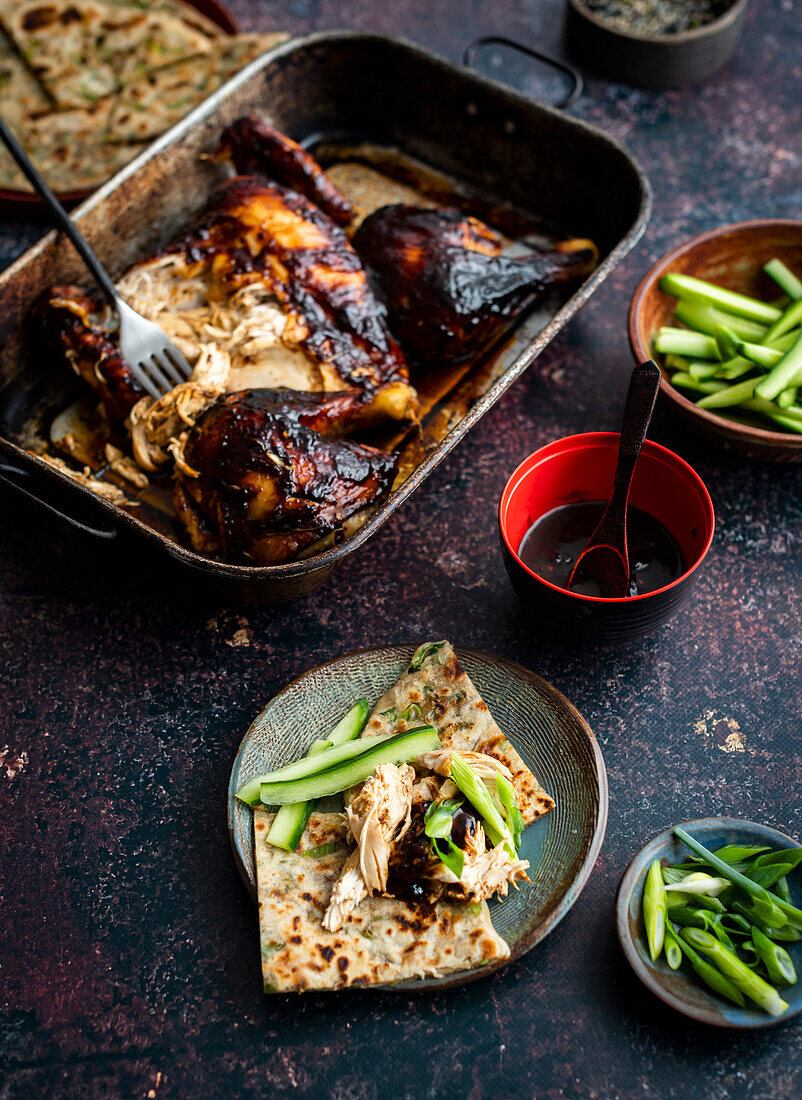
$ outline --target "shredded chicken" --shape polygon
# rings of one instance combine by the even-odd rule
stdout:
[[[349,831],[357,846],[346,861],[340,876],[334,887],[322,924],[328,931],[337,931],[345,918],[365,896],[386,890],[389,859],[394,844],[401,840],[410,826],[412,790],[415,779],[414,769],[409,765],[379,764],[347,808]]]
[[[227,352],[213,344],[207,344],[202,348],[191,377],[188,381],[177,386],[157,401],[149,397],[142,397],[131,411],[129,420],[134,456],[138,465],[151,473],[166,464],[171,456],[187,476],[198,476],[182,461],[183,436],[194,424],[201,412],[225,391],[230,369],[230,359]]]
[[[412,791],[411,800],[413,804],[420,803],[429,803],[437,800],[440,792],[440,785],[438,780],[432,775],[427,775],[420,778],[413,786]]]
[[[459,878],[441,862],[432,868],[431,878],[460,889],[448,891],[452,896],[456,893],[461,899],[470,902],[479,902],[487,899],[497,893],[503,898],[507,895],[510,883],[516,886],[519,880],[528,880],[527,871],[530,865],[527,861],[512,858],[502,845],[486,850],[486,839],[481,824],[477,823],[475,832],[465,834],[464,861],[462,874]]]
[[[477,752],[460,752],[456,753],[482,780],[494,780],[498,772],[508,780],[512,781],[512,773],[502,762],[488,755]],[[416,762],[418,766],[434,772],[447,778],[450,774],[452,758],[455,754],[455,750],[447,749],[424,753],[417,758]]]
[[[194,272],[194,266],[183,253],[171,253],[136,265],[119,281],[118,288],[130,305],[162,328],[192,363],[200,356],[208,343],[222,345],[229,353],[231,365],[229,390],[274,386],[278,378],[291,381],[293,388],[316,391],[322,388],[320,370],[303,351],[284,342],[287,328],[287,314],[278,299],[259,281],[235,289],[229,296],[220,297],[220,286],[212,287],[212,271]]]
[[[138,502],[128,499],[123,491],[117,486],[111,483],[99,480],[94,476],[90,467],[86,465],[81,472],[71,467],[59,457],[43,453],[37,456],[50,465],[103,498],[117,505],[134,505]]]
[[[149,483],[148,477],[135,463],[132,459],[111,443],[106,443],[104,453],[111,470],[138,489],[144,489]]]

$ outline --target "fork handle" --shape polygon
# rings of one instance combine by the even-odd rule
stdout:
[[[79,231],[63,207],[33,164],[0,115],[0,137],[23,173],[30,182],[48,208],[56,224],[67,236],[81,257],[110,303],[116,307],[119,300],[118,294],[112,280],[89,244]]]

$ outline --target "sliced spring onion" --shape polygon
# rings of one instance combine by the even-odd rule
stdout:
[[[513,841],[511,831],[493,802],[482,780],[458,753],[453,753],[451,759],[449,777],[455,784],[481,816],[486,834],[493,846],[503,845],[513,859],[517,856],[517,849]]]
[[[783,1000],[775,989],[747,967],[741,960],[710,933],[694,928],[684,928],[681,933],[682,939],[709,958],[721,972],[744,994],[772,1016],[779,1016],[788,1008],[788,1004]]]
[[[677,882],[666,886],[665,889],[675,893],[683,893],[695,895],[705,895],[716,897],[731,885],[727,878],[711,876],[700,872],[689,875]]]
[[[738,886],[752,898],[754,914],[774,927],[781,927],[787,922],[787,917],[781,910],[782,903],[776,902],[764,887],[761,887],[720,859],[688,834],[685,830],[678,826],[673,830],[674,834],[714,869],[734,884]]]
[[[517,797],[513,785],[499,772],[496,777],[496,785],[498,798],[501,805],[506,823],[511,833],[514,846],[517,853],[525,826],[517,801]]]
[[[765,323],[772,324],[782,316],[782,311],[756,299],[723,288],[691,276],[669,273],[661,278],[659,285],[661,290],[668,294],[681,299],[706,303],[748,319]]]
[[[779,258],[774,258],[764,265],[763,269],[777,284],[792,301],[802,299],[802,282]]]
[[[664,889],[661,864],[659,859],[654,859],[649,867],[644,885],[642,906],[644,926],[650,955],[653,962],[657,960],[663,948],[667,922],[666,915],[666,899]]]
[[[663,947],[667,963],[670,969],[677,970],[682,962],[682,953],[681,946],[678,940],[670,926],[666,925],[664,932],[664,943]]]
[[[745,999],[739,988],[703,957],[687,940],[681,931],[681,946],[683,954],[701,979],[716,992],[742,1007],[745,1003]]]
[[[787,951],[782,947],[774,943],[757,928],[753,927],[751,933],[751,939],[758,957],[765,967],[768,975],[772,982],[782,985],[794,985],[797,981],[797,973],[793,962]]]
[[[343,760],[323,771],[296,779],[262,782],[260,790],[261,801],[266,805],[281,805],[339,793],[367,779],[373,772],[378,764],[389,763],[398,765],[412,761],[421,754],[441,747],[438,733],[430,726],[424,726],[383,738],[368,738],[360,742],[367,748],[358,756]],[[327,754],[321,753],[313,760],[319,760]]]
[[[688,300],[680,300],[675,310],[674,317],[695,331],[715,336],[717,328],[722,325],[728,327],[738,338],[759,342],[765,337],[769,328],[765,325],[718,309],[714,306]]]
[[[454,815],[461,809],[462,804],[459,800],[454,799],[441,802],[432,802],[424,814],[424,833],[434,842],[432,846],[441,862],[460,880],[464,867],[464,852],[452,841],[452,831]]]
[[[780,392],[788,387],[802,382],[802,334],[800,334],[793,345],[760,383],[757,388],[758,395],[767,400],[772,400],[778,396]]]

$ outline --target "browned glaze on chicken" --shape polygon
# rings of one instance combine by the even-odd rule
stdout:
[[[313,157],[294,141],[257,117],[245,115],[224,129],[219,146],[213,155],[214,160],[231,162],[238,174],[264,176],[303,194],[340,225],[347,225],[352,217],[352,208],[346,197],[327,176]]]
[[[175,505],[198,551],[214,550],[234,559],[244,556],[263,565],[287,560],[381,499],[389,491],[397,464],[396,456],[338,437],[362,424],[371,411],[364,395],[354,392],[324,395],[287,390],[250,390],[225,395],[203,413],[188,436],[177,478]]]
[[[169,250],[184,252],[190,267],[211,269],[213,282],[210,294],[224,297],[234,289],[256,281],[265,284],[286,309],[289,318],[282,340],[301,347],[320,367],[329,389],[355,387],[367,392],[383,391],[378,401],[380,415],[402,419],[415,414],[415,393],[408,381],[408,370],[404,356],[389,330],[382,309],[373,292],[359,258],[343,231],[313,203],[287,188],[263,179],[245,176],[233,178],[218,189],[199,227]]]
[[[118,347],[92,318],[100,311],[100,303],[79,287],[65,285],[52,287],[39,304],[35,312],[34,324],[41,327],[39,333],[47,350],[65,358],[77,373],[95,389],[103,401],[109,416],[114,419],[125,419],[132,408],[145,392],[121,355]]]
[[[363,222],[354,238],[355,247],[371,271],[387,307],[391,329],[406,352],[422,364],[457,363],[476,359],[509,329],[515,320],[551,285],[582,278],[592,270],[598,256],[590,241],[565,241],[549,251],[513,257],[501,254],[501,239],[485,225],[453,208],[425,209],[399,204],[380,208]]]

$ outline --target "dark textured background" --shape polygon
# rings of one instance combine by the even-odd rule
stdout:
[[[627,298],[651,260],[690,233],[743,217],[799,216],[800,13],[792,0],[753,0],[738,58],[703,88],[654,94],[591,80],[575,112],[624,140],[641,159],[655,187],[655,214],[643,242],[539,361],[368,547],[352,557],[329,587],[294,605],[239,613],[160,573],[134,546],[93,545],[2,490],[0,548],[0,1097],[117,1097],[328,1096],[351,1100],[385,1097],[795,1097],[802,1094],[801,1021],[759,1034],[731,1036],[692,1025],[655,1002],[626,970],[613,937],[614,888],[629,858],[653,833],[679,818],[724,813],[759,819],[802,837],[799,711],[801,470],[720,455],[660,418],[651,434],[687,457],[707,480],[719,517],[714,547],[691,603],[661,633],[609,653],[555,646],[545,625],[526,620],[507,585],[496,543],[494,511],[505,477],[525,454],[559,434],[618,425],[630,363],[624,330]],[[265,1000],[260,991],[255,913],[237,878],[225,833],[225,786],[236,746],[256,711],[281,685],[313,664],[358,646],[443,636],[526,664],[575,701],[597,733],[609,768],[611,807],[606,845],[589,886],[562,925],[528,957],[491,979],[439,996],[344,995]],[[456,60],[473,34],[499,32],[560,52],[562,4],[521,0],[231,1],[245,29],[284,27],[298,32],[347,25],[404,34]],[[0,253],[8,261],[40,233],[34,226],[0,224]],[[741,752],[722,752],[723,738],[740,730]]]

